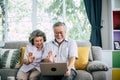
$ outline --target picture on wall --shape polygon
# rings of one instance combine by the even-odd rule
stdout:
[[[116,50],[120,50],[120,42],[118,41],[114,41],[114,49]]]

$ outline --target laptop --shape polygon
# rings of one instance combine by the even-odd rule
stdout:
[[[64,74],[67,70],[67,63],[40,63],[41,75],[52,76],[64,75]]]

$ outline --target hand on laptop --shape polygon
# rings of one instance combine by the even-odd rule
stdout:
[[[71,69],[68,68],[64,75],[65,76],[70,76],[71,72]]]

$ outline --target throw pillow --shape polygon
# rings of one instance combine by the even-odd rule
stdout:
[[[27,47],[21,47],[22,51],[21,57],[20,60],[20,67],[23,65],[24,61],[24,55],[26,48]]]
[[[87,67],[87,71],[91,72],[96,71],[107,71],[109,69],[107,65],[105,63],[98,61],[92,61],[92,63],[91,61]]]
[[[0,49],[1,59],[0,64],[0,68],[19,68],[20,66],[19,67],[21,53],[21,49]]]
[[[78,47],[78,60],[75,61],[75,67],[78,71],[78,69],[81,70],[85,70],[87,66],[88,62],[89,54],[90,50],[90,46],[85,46],[87,47]]]

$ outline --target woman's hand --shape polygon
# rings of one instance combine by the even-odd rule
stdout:
[[[33,53],[29,52],[31,53],[28,53],[28,62],[31,63],[34,61],[35,57],[34,58]]]

